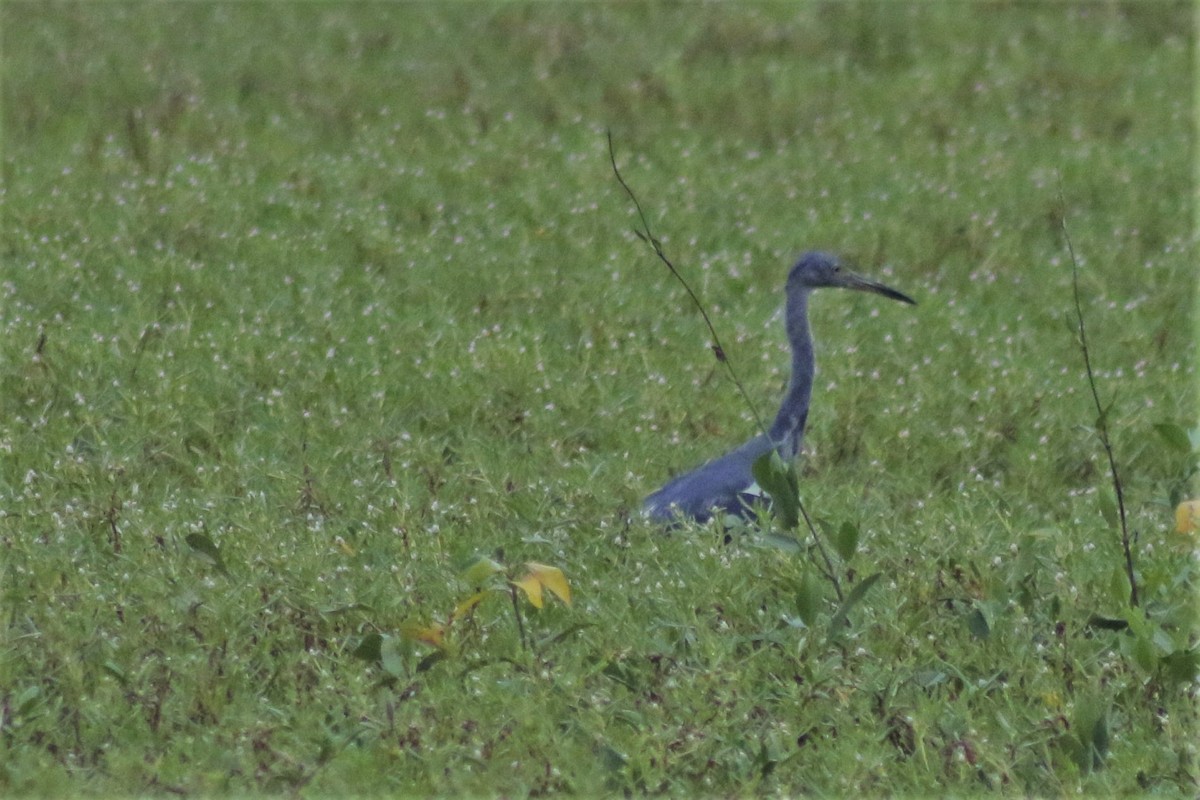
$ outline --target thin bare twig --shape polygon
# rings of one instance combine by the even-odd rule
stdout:
[[[665,253],[658,238],[653,235],[646,216],[636,196],[621,174],[617,165],[611,131],[606,131],[611,165],[616,178],[634,205],[638,213],[642,228],[633,230],[635,234],[652,248],[656,255],[667,267],[675,279],[681,284],[688,294],[692,303],[701,315],[713,341],[712,349],[718,361],[725,365],[730,377],[746,404],[750,409],[759,428],[766,434],[767,430],[765,423],[737,375],[729,359],[712,322],[705,308],[694,291]]]
[[[1130,586],[1130,606],[1139,607],[1139,590],[1136,577],[1133,550],[1133,536],[1129,530],[1123,488],[1109,433],[1107,421],[1108,413],[1101,401],[1091,360],[1081,302],[1078,275],[1078,262],[1066,222],[1066,206],[1060,178],[1059,197],[1061,207],[1060,226],[1063,232],[1072,266],[1073,297],[1078,326],[1079,341],[1084,361],[1088,383],[1097,414],[1095,429],[1107,457],[1111,479],[1117,502],[1121,532],[1121,539],[1127,576]]]

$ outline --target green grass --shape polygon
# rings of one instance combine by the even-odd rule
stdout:
[[[1196,794],[1194,541],[1173,531],[1173,503],[1197,493],[1191,452],[1171,447],[1155,426],[1196,427],[1193,27],[1186,3],[683,5],[51,3],[3,4],[3,246],[0,317],[0,794],[119,794],[887,794]],[[807,508],[831,527],[858,526],[862,542],[841,572],[847,585],[884,575],[835,634],[833,592],[806,555],[704,528],[663,534],[635,514],[644,493],[753,433],[752,418],[707,350],[707,334],[685,294],[632,232],[637,219],[608,168],[605,128],[666,249],[702,296],[753,399],[768,414],[787,380],[780,291],[791,257],[807,248],[833,249],[920,301],[916,308],[829,290],[813,300],[820,369],[800,482]],[[518,607],[538,652],[523,649],[511,602],[494,596],[451,626],[443,659],[401,631],[445,620],[473,588],[457,576],[477,554],[562,567],[575,602]],[[1071,271],[1059,222],[1064,214],[1077,252],[1090,342],[1129,504],[1146,615],[1128,608],[1118,532],[1105,509],[1110,487],[1072,322]],[[385,636],[383,660],[354,655],[371,633]],[[1132,622],[1134,634],[1088,626],[1092,615]]]

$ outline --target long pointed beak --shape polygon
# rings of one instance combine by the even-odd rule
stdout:
[[[904,294],[879,282],[871,280],[843,269],[840,273],[842,287],[850,289],[875,293],[891,299],[909,304],[916,305],[916,301]]]

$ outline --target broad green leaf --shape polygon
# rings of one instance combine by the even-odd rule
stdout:
[[[383,670],[388,674],[394,677],[400,677],[405,674],[404,663],[404,652],[405,641],[401,637],[389,636],[384,636],[380,646],[380,663]]]
[[[1086,771],[1102,768],[1109,749],[1109,735],[1107,726],[1108,704],[1096,695],[1085,695],[1077,700],[1072,728],[1080,746],[1078,765]]]
[[[220,553],[217,547],[209,536],[199,533],[191,533],[184,539],[193,551],[203,556],[223,575],[229,575]]]
[[[624,755],[608,744],[604,744],[599,748],[600,762],[605,770],[612,773],[618,773],[623,771],[627,765],[627,759]]]
[[[1119,609],[1128,604],[1130,597],[1130,587],[1126,573],[1121,565],[1113,564],[1110,569],[1109,588],[1109,601]]]
[[[360,643],[351,653],[353,657],[368,661],[378,661],[381,657],[381,648],[383,637],[378,633],[370,633],[365,635]]]
[[[1188,433],[1179,425],[1172,423],[1159,423],[1152,426],[1170,449],[1187,454],[1192,448]]]
[[[1161,659],[1160,663],[1164,673],[1170,680],[1179,683],[1188,683],[1194,681],[1200,674],[1200,648],[1193,648],[1189,650],[1178,650],[1167,655]]]
[[[846,562],[850,561],[856,552],[860,536],[860,529],[851,522],[845,520],[831,541],[840,558]]]
[[[1158,657],[1152,639],[1144,634],[1138,634],[1134,640],[1132,650],[1132,655],[1135,661],[1144,671],[1149,672],[1153,670],[1158,664]]]
[[[920,688],[927,690],[946,683],[951,677],[943,670],[932,668],[925,668],[916,670],[913,676],[916,683]]]
[[[793,466],[785,463],[776,451],[772,450],[755,461],[752,467],[752,473],[755,479],[772,501],[772,509],[784,530],[793,530],[799,523],[799,489],[798,480]]]
[[[755,759],[755,765],[759,772],[759,780],[768,778],[778,764],[778,760],[772,756],[766,739],[760,741],[759,750]]]
[[[811,627],[815,626],[816,618],[820,610],[822,598],[819,583],[814,579],[811,570],[806,569],[797,588],[796,601],[797,614],[806,626]]]
[[[416,668],[417,673],[421,673],[427,671],[441,661],[449,657],[450,654],[445,650],[439,649],[430,653],[421,659]]]
[[[1151,640],[1157,651],[1158,655],[1163,656],[1171,653],[1177,650],[1176,644],[1168,632],[1160,624],[1153,624],[1150,636]]]
[[[483,556],[479,556],[470,563],[460,574],[460,579],[472,587],[481,586],[489,577],[503,571],[504,567],[493,559]]]
[[[34,710],[43,699],[43,693],[41,688],[36,685],[30,685],[21,691],[12,701],[11,706],[16,717],[22,717]]]
[[[870,589],[881,577],[883,573],[874,573],[857,584],[846,597],[830,622],[830,636],[837,636],[848,624],[848,616],[850,612],[863,598]]]
[[[42,698],[43,693],[40,687],[36,685],[30,685],[20,692],[16,697],[12,705],[15,711],[16,716],[22,716],[31,711],[38,703]]]
[[[991,628],[987,619],[981,608],[975,607],[967,617],[966,620],[967,627],[971,634],[977,638],[985,640],[989,638],[991,632]]]
[[[760,541],[764,544],[776,549],[792,553],[800,553],[803,549],[802,543],[793,536],[789,535],[772,534],[768,534],[761,537]]]

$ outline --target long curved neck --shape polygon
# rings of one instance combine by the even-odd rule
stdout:
[[[814,349],[807,316],[808,290],[790,292],[787,299],[786,318],[787,335],[792,349],[792,372],[790,382],[779,411],[769,431],[770,437],[785,461],[795,458],[800,452],[810,401],[815,370]]]

